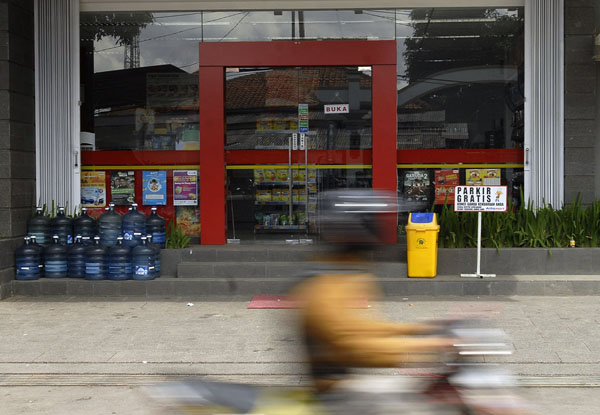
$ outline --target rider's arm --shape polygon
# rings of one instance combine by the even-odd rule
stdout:
[[[371,285],[368,279],[339,276],[324,276],[314,280],[303,290],[302,295],[305,303],[304,316],[312,335],[316,336],[329,348],[330,358],[341,364],[350,364],[354,366],[377,367],[393,367],[403,362],[425,359],[421,354],[429,354],[450,343],[445,339],[392,337],[395,335],[407,333],[406,327],[392,323],[374,321],[363,318],[350,308],[359,296],[368,295]],[[415,328],[409,325],[409,331]]]

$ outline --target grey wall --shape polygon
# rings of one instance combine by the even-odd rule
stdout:
[[[26,222],[35,204],[35,138],[34,121],[35,117],[34,98],[34,29],[33,0],[0,0],[0,299],[10,294],[6,283],[14,279],[14,250],[22,241],[22,237],[26,232]]]
[[[580,193],[584,204],[591,203],[597,196],[595,192],[596,184],[597,162],[595,148],[597,146],[596,129],[596,64],[592,58],[594,53],[595,7],[596,0],[565,0],[565,154],[565,202],[569,203]]]

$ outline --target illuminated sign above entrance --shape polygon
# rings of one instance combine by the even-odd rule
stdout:
[[[331,105],[327,104],[329,105],[324,105],[324,112],[325,114],[344,113],[349,113],[349,104],[335,104]]]

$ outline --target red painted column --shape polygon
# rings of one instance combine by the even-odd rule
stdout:
[[[199,66],[199,118],[200,140],[200,203],[201,245],[220,245],[226,243],[226,186],[225,157],[224,70],[222,66],[210,67]]]
[[[372,65],[373,125],[373,166],[372,171],[374,189],[385,190],[395,193],[397,192],[397,110],[396,65]],[[381,228],[386,244],[397,244],[397,213],[383,215]]]

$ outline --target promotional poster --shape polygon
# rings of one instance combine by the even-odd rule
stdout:
[[[167,182],[166,171],[143,171],[143,185],[142,187],[143,205],[167,205]]]
[[[113,171],[111,174],[111,201],[116,205],[130,205],[134,202],[135,194],[135,177],[133,171]]]
[[[459,169],[444,169],[442,170],[435,170],[434,174],[435,180],[435,204],[454,204],[454,194],[455,186],[460,184],[459,179]]]
[[[173,204],[176,206],[196,206],[198,203],[198,172],[194,170],[175,170],[173,173]]]
[[[105,181],[106,177],[104,171],[81,171],[81,205],[84,207],[102,207],[106,206],[106,183]]]
[[[488,169],[466,169],[466,185],[501,185],[501,169],[497,168],[490,168]]]

